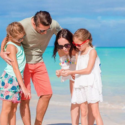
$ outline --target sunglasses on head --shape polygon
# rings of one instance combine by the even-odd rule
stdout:
[[[80,44],[76,44],[75,42],[72,42],[74,46],[78,47],[82,47],[80,46],[82,45],[88,41],[90,39],[88,39],[84,41]]]
[[[63,47],[68,48],[72,47],[71,46],[70,44],[66,44],[62,45],[57,45],[58,50],[59,49],[63,49]]]

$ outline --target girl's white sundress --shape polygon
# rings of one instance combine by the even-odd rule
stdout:
[[[93,68],[90,74],[84,75],[76,74],[75,76],[75,80],[73,94],[72,98],[71,103],[76,104],[76,103],[79,104],[86,102],[91,103],[95,103],[101,101],[103,101],[102,94],[102,87],[101,74],[100,65],[100,61],[99,57],[97,57]],[[80,51],[78,57],[77,61],[76,70],[81,70],[87,68],[88,63],[89,59],[89,55],[90,51],[94,48],[92,48],[86,53],[88,54],[83,55],[82,56]]]

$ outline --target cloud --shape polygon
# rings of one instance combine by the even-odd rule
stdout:
[[[85,15],[90,15],[88,16],[97,15],[102,15],[100,16],[108,15],[113,16],[117,14],[115,13],[116,11],[118,16],[124,16],[125,14],[125,9],[124,4],[125,6],[125,1],[123,0],[102,0],[101,1],[95,0],[94,1],[92,0],[87,1],[79,0],[75,1],[71,0],[65,0],[61,1],[57,0],[36,0],[23,0],[19,1],[15,0],[10,0],[12,1],[1,1],[0,16],[6,17],[6,16],[10,17],[9,16],[21,17],[25,17],[32,14],[33,16],[34,14],[34,13],[40,10],[46,10],[50,12],[52,16],[63,16],[68,15],[72,16]],[[10,7],[7,7],[8,6]]]
[[[114,8],[104,8],[96,9],[96,12],[106,12],[111,11],[109,12],[113,11],[111,12],[117,12],[115,11],[120,12],[125,12],[125,7],[118,7]]]
[[[68,25],[76,25],[77,24],[87,26],[89,28],[99,28],[103,25],[105,25],[109,27],[114,27],[112,26],[116,27],[115,26],[125,25],[125,18],[121,19],[117,18],[118,17],[114,17],[111,19],[112,18],[107,19],[109,18],[104,18],[103,16],[103,18],[100,16],[97,17],[93,19],[94,18],[90,19],[92,18],[88,19],[90,18],[76,17],[68,17],[66,18],[62,17],[64,18],[59,18],[58,21],[63,24]]]
[[[62,27],[70,29],[73,33],[78,29],[81,28],[85,28],[89,30],[92,33],[94,42],[96,46],[125,46],[125,44],[123,41],[125,38],[125,34],[124,36],[125,28],[124,30],[125,24],[125,9],[124,4],[125,6],[125,0],[100,0],[102,1],[94,0],[85,1],[83,0],[65,0],[61,1],[57,0],[28,0],[24,1],[24,0],[19,1],[15,0],[10,0],[12,1],[1,1],[0,16],[0,32],[2,37],[5,33],[6,26],[11,22],[14,21],[18,21],[23,19],[29,17],[33,16],[36,12],[40,10],[44,10],[49,11],[53,19],[57,20]],[[53,41],[51,41],[50,44],[53,44]],[[2,39],[0,36],[0,40]]]

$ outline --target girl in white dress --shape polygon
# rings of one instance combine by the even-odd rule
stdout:
[[[69,70],[74,71],[76,68],[76,56],[75,56],[77,52],[77,51],[76,47],[72,44],[73,39],[73,35],[70,31],[66,29],[63,29],[59,31],[56,37],[56,38],[54,46],[53,56],[55,59],[57,51],[60,57],[60,62],[61,70],[57,70],[56,73],[56,74],[59,78],[61,73],[63,70]],[[79,113],[80,115],[79,109],[80,109],[78,104],[72,104],[71,107],[71,111],[72,125],[78,125],[79,123]],[[63,82],[66,80],[70,80],[70,87],[71,97],[73,92],[74,81],[71,75],[67,75],[69,76],[63,77],[62,75],[61,80]],[[93,125],[94,123],[94,118],[92,114],[91,110],[87,111],[89,112],[89,119],[91,119],[91,124],[88,125]]]
[[[61,75],[64,76],[74,75],[75,73],[75,80],[72,98],[71,103],[75,105],[78,104],[80,105],[81,115],[81,121],[82,125],[89,125],[91,124],[91,120],[89,116],[87,120],[88,110],[88,105],[90,106],[97,125],[103,125],[103,123],[99,110],[99,102],[101,102],[103,100],[102,95],[102,88],[100,64],[100,60],[95,49],[93,48],[92,41],[92,37],[88,30],[84,29],[80,29],[76,31],[73,37],[74,42],[73,43],[79,50],[80,51],[76,54],[77,62],[76,69],[75,71],[67,70],[61,72]]]

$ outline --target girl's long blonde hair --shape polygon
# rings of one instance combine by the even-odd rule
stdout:
[[[14,38],[15,38],[20,34],[25,34],[25,31],[22,25],[20,24],[22,23],[17,22],[13,22],[7,26],[6,31],[7,32],[6,39],[6,43],[10,40],[9,37],[10,36]]]

